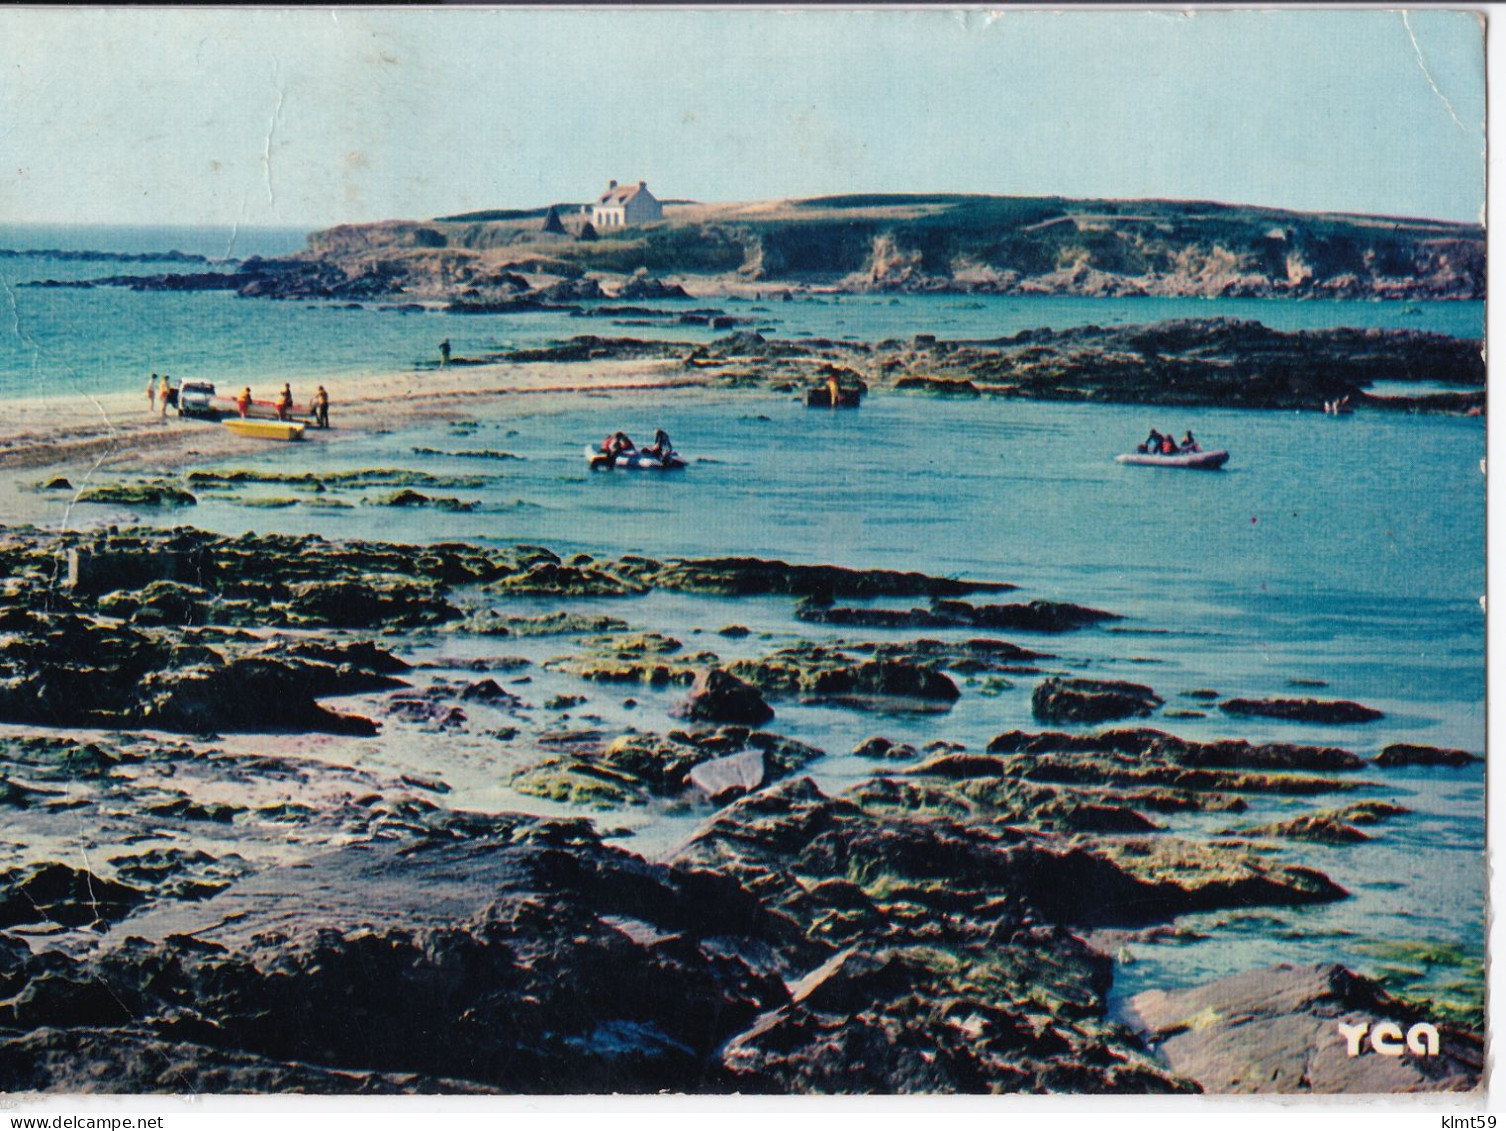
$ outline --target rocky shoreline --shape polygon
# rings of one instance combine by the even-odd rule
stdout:
[[[140,528],[56,534],[15,526],[0,532],[7,581],[0,595],[0,800],[10,835],[0,846],[0,1089],[10,1092],[1104,1092],[1460,1090],[1479,1086],[1484,1045],[1475,1013],[1440,1016],[1438,1057],[1347,1057],[1338,1024],[1353,1017],[1420,1020],[1419,1002],[1343,967],[1269,969],[1138,998],[1124,1016],[1109,1008],[1116,957],[1192,913],[1322,905],[1352,897],[1323,871],[1290,858],[1295,845],[1340,854],[1407,815],[1385,792],[1393,766],[1478,773],[1469,752],[1398,743],[1369,758],[1336,746],[1182,738],[1163,728],[1172,699],[1224,705],[1231,726],[1255,708],[1334,712],[1363,729],[1368,707],[1339,700],[1255,700],[1097,679],[1055,642],[1088,640],[1114,611],[1015,596],[1009,583],[743,558],[563,557],[542,546],[413,545]],[[810,623],[867,628],[860,613],[899,613],[882,640],[830,637],[773,647],[735,622],[689,643],[629,622],[631,602],[651,593],[785,601]],[[920,750],[880,733],[892,711],[933,711],[1013,681],[1030,681],[1038,729],[1000,732],[981,750],[939,738]],[[390,769],[383,743],[451,744],[532,812],[454,806],[443,775]],[[872,720],[874,734],[852,752],[822,750],[783,730],[787,703],[812,703]],[[658,809],[698,822],[667,852],[641,853],[616,824],[626,811]],[[678,727],[614,728],[595,711],[651,693],[674,698]],[[863,759],[869,771],[841,793],[820,788],[810,770],[835,755]],[[1289,800],[1291,819],[1259,825],[1241,814],[1269,797]],[[1258,1032],[1246,1022],[1252,980],[1262,987]]]
[[[1409,219],[1304,213],[1203,202],[1085,200],[913,194],[875,194],[733,204],[670,203],[663,221],[601,232],[587,225],[578,204],[544,210],[346,225],[310,234],[305,254],[248,264],[252,293],[275,297],[357,297],[400,292],[416,300],[494,305],[601,297],[599,280],[628,280],[618,299],[660,297],[679,286],[699,295],[736,294],[748,286],[805,293],[922,293],[1091,296],[1260,297],[1439,300],[1485,297],[1485,240],[1480,225]]]
[[[1173,321],[1109,329],[1093,326],[1062,330],[1034,330],[991,341],[944,341],[928,335],[869,343],[815,339],[783,340],[744,330],[706,344],[581,336],[545,348],[512,351],[500,357],[519,363],[646,358],[677,359],[712,386],[770,388],[777,391],[818,388],[834,379],[844,388],[967,399],[984,397],[1095,403],[1322,410],[1326,403],[1393,411],[1480,414],[1485,408],[1483,343],[1421,332],[1347,329],[1281,332],[1255,322],[1217,318]],[[1366,391],[1376,381],[1454,384],[1471,391],[1383,395]]]

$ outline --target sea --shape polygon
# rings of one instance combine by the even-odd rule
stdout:
[[[327,537],[544,544],[562,553],[769,557],[1014,582],[1020,599],[1076,601],[1124,618],[1071,636],[1009,635],[1070,672],[1146,683],[1186,716],[1147,723],[1195,739],[1231,737],[1340,745],[1367,756],[1396,741],[1485,751],[1485,427],[1482,417],[1063,404],[872,395],[859,412],[811,412],[789,393],[692,389],[466,404],[451,420],[262,453],[236,465],[307,470],[403,467],[481,480],[450,493],[477,507],[457,512],[381,507],[356,490],[346,509],[206,494],[191,513],[117,515],[109,508],[71,507],[57,522],[186,521],[217,531],[317,532]],[[386,373],[430,363],[444,337],[462,357],[588,334],[704,340],[718,335],[701,325],[615,326],[616,318],[544,314],[461,316],[187,294],[22,286],[27,281],[212,269],[199,265],[5,254],[3,249],[201,254],[216,259],[287,253],[302,246],[302,232],[192,229],[0,228],[0,387],[9,397],[140,389],[151,370],[239,386]],[[1375,797],[1410,809],[1353,846],[1280,843],[1279,859],[1320,869],[1352,893],[1341,902],[1300,909],[1254,908],[1184,917],[1173,934],[1124,944],[1115,980],[1116,999],[1276,962],[1340,962],[1394,982],[1418,973],[1443,996],[1478,998],[1485,937],[1484,771],[1476,769],[1361,771],[1362,789],[1315,799],[1252,798],[1249,813],[1164,817],[1175,833],[1203,835]],[[990,339],[1033,327],[1105,326],[1192,317],[1250,318],[1280,329],[1381,326],[1482,338],[1484,304],[1266,300],[931,296],[706,300],[773,337]],[[830,752],[810,769],[822,788],[838,792],[878,769],[848,752],[874,733],[921,746],[940,737],[978,751],[1000,731],[1044,729],[1030,716],[1031,675],[964,683],[962,699],[945,715],[867,714],[829,706],[781,704],[774,728]],[[573,602],[730,657],[807,639],[910,639],[921,633],[822,629],[795,621],[789,599],[653,595]],[[1355,727],[1228,719],[1185,693],[1205,688],[1227,697],[1350,698],[1386,712],[1383,721]],[[618,428],[644,439],[662,426],[691,464],[677,477],[589,473],[582,450]],[[1225,471],[1198,475],[1116,464],[1153,426],[1233,453]],[[666,808],[610,816],[628,846],[652,856],[670,853],[706,815]],[[460,759],[442,767],[455,804],[489,809],[538,806],[507,791],[495,762]],[[644,689],[604,699],[592,688],[595,724],[666,730],[675,692]],[[497,641],[444,639],[418,652],[495,654]],[[540,667],[530,696],[581,691],[570,677]],[[507,646],[543,662],[562,650],[557,640]],[[751,630],[740,652],[716,631],[732,622]],[[506,612],[543,611],[548,603],[520,600]],[[411,767],[435,772],[427,745]]]

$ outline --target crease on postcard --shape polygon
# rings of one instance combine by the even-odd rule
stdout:
[[[1430,86],[1444,106],[1457,127],[1463,132],[1468,133],[1468,127],[1462,122],[1448,98],[1439,87],[1431,74],[1416,36],[1410,24],[1408,12],[1404,10],[1399,13],[1411,43],[1418,65]]]

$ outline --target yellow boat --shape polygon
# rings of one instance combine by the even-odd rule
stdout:
[[[283,441],[296,441],[302,439],[306,425],[302,423],[268,420],[240,419],[230,419],[223,422],[226,428],[239,435],[260,439]]]

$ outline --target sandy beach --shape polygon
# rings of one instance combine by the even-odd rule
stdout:
[[[44,398],[13,398],[0,402],[0,507],[9,521],[30,521],[39,513],[34,484],[58,474],[79,487],[99,468],[173,474],[199,464],[266,451],[265,442],[234,435],[214,421],[180,417],[174,409],[148,411],[144,392],[92,396],[66,395]],[[337,444],[359,433],[394,429],[424,419],[452,419],[465,414],[467,405],[514,396],[538,399],[597,393],[628,393],[702,386],[707,380],[674,360],[604,360],[587,362],[462,364],[325,381],[331,397],[330,429],[307,428],[303,444]],[[295,405],[304,405],[316,386],[294,387]],[[252,387],[256,399],[270,399],[276,387]]]

